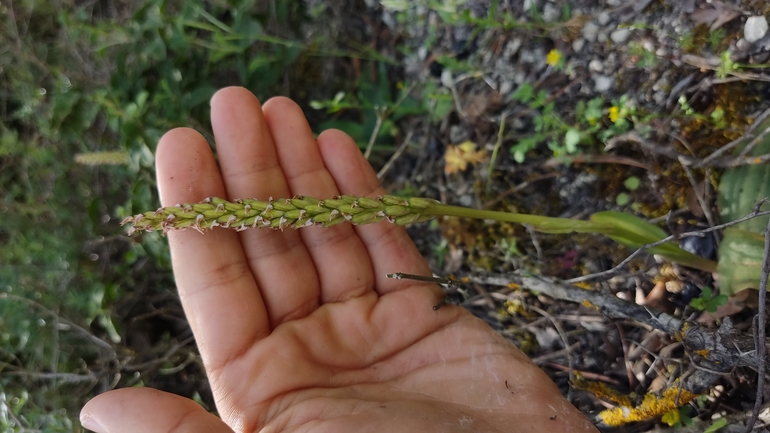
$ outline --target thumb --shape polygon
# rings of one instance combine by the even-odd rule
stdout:
[[[98,396],[87,403],[80,412],[80,421],[83,427],[98,433],[132,433],[136,432],[157,433],[177,432],[194,433],[232,433],[232,431],[222,420],[207,412],[199,405],[192,400],[168,393],[148,388],[128,388],[111,391]]]

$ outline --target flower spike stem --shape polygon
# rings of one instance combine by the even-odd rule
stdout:
[[[131,224],[129,235],[144,231],[160,231],[164,234],[173,230],[192,228],[202,233],[217,226],[241,231],[251,228],[296,229],[313,225],[327,227],[347,221],[356,224],[368,224],[380,222],[385,219],[400,226],[427,221],[438,216],[451,216],[526,224],[536,231],[553,234],[576,233],[593,233],[606,235],[627,246],[638,248],[666,237],[652,229],[661,230],[631,215],[623,214],[624,218],[613,215],[605,216],[587,221],[467,208],[442,204],[438,200],[416,197],[406,198],[384,194],[376,199],[344,195],[322,200],[303,196],[274,200],[238,199],[231,201],[215,197],[209,198],[197,203],[187,203],[142,213],[126,218],[121,224]],[[675,244],[668,243],[650,251],[680,263],[703,270],[712,271],[716,269],[716,263],[679,249]]]
[[[432,199],[422,198],[404,198],[385,194],[376,199],[348,196],[339,196],[323,200],[301,196],[285,199],[261,201],[254,199],[239,199],[231,201],[215,197],[206,199],[198,203],[187,203],[143,213],[126,218],[121,224],[132,224],[129,234],[144,231],[160,231],[166,233],[171,230],[192,228],[201,232],[216,227],[244,230],[250,228],[270,228],[274,229],[299,228],[314,225],[327,227],[348,221],[354,224],[370,224],[386,219],[394,224],[403,225],[427,221],[437,216],[454,216],[478,219],[487,219],[531,225],[536,230],[547,233],[565,233],[574,232],[611,234],[613,226],[596,222],[482,210],[446,205]]]

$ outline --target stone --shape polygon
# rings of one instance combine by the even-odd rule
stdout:
[[[630,34],[630,29],[626,28],[622,28],[614,31],[610,34],[610,37],[613,42],[617,44],[621,44],[625,42],[628,38]]]
[[[574,41],[573,40],[572,47],[573,51],[577,53],[581,51],[585,45],[586,41],[586,40],[582,38],[579,38]]]
[[[517,69],[513,76],[513,80],[515,84],[520,85],[526,81],[527,79],[527,75],[524,71]]]
[[[445,68],[442,72],[440,79],[441,83],[445,86],[449,88],[452,88],[455,84],[453,76],[451,71]]]
[[[602,11],[597,17],[597,21],[601,26],[605,26],[610,23],[611,18],[610,13],[606,11]]]
[[[585,24],[582,30],[582,35],[585,40],[589,42],[595,42],[599,31],[599,26],[593,22],[589,21],[589,22]]]
[[[600,60],[596,59],[592,59],[594,60],[591,60],[588,66],[590,71],[595,72],[602,72],[604,68],[603,64]]]
[[[522,45],[524,41],[520,38],[515,38],[508,42],[505,46],[503,55],[508,58],[509,58],[516,54]]]
[[[462,143],[469,139],[469,134],[467,130],[463,126],[459,125],[452,125],[449,129],[449,138],[451,143],[455,143],[457,144]]]
[[[748,43],[752,43],[756,42],[763,38],[767,34],[768,30],[768,22],[764,16],[753,16],[748,18],[745,24],[744,29],[744,37]]]
[[[546,3],[543,9],[542,15],[545,22],[554,22],[558,21],[561,15],[560,9],[554,5],[550,3]]]
[[[423,45],[419,47],[417,53],[418,58],[423,61],[427,58],[428,51],[426,46]]]
[[[608,36],[607,32],[600,32],[597,36],[597,42],[598,42],[602,44],[606,43]]]
[[[603,93],[607,91],[611,88],[614,83],[614,78],[602,75],[597,75],[593,77],[595,85],[594,90],[599,93]]]
[[[474,203],[473,204],[474,198],[474,197],[470,195],[461,195],[458,200],[460,205],[466,207],[473,207]]]
[[[528,12],[531,8],[533,5],[537,8],[537,4],[536,0],[524,0],[523,9],[524,12]]]
[[[509,80],[505,80],[500,83],[499,90],[500,94],[504,96],[510,93],[513,89],[514,85],[513,81]]]

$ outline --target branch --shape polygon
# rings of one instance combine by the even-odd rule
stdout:
[[[692,374],[684,375],[671,386],[661,392],[661,399],[668,398],[667,404],[657,404],[656,408],[664,411],[659,413],[643,412],[650,418],[681,405],[707,390],[722,377],[731,373],[736,367],[747,366],[756,368],[760,363],[755,347],[754,338],[749,334],[735,330],[729,318],[725,318],[720,328],[716,330],[708,329],[693,322],[686,322],[668,314],[628,302],[599,290],[587,290],[548,279],[525,275],[512,274],[468,277],[471,282],[488,285],[510,287],[515,284],[532,291],[540,292],[553,298],[578,303],[597,310],[609,318],[633,320],[662,331],[682,343],[693,362],[695,369]],[[601,413],[596,423],[614,426],[633,421],[642,420],[625,417],[610,419],[603,415],[606,411]],[[634,413],[634,409],[623,411],[623,407],[619,413]]]

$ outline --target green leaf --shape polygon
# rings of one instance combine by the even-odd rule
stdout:
[[[718,203],[722,222],[729,222],[743,217],[751,212],[758,201],[765,198],[770,197],[770,164],[758,164],[738,167],[726,170],[721,179],[719,187]],[[763,233],[768,223],[770,216],[764,216],[741,223],[732,227],[759,233]],[[765,137],[750,153],[750,157],[770,153],[770,135]],[[756,126],[755,131],[760,132],[770,127],[770,119],[766,119],[761,124]],[[744,138],[744,144],[739,146],[738,153],[751,138]],[[770,209],[770,204],[766,203],[761,209],[765,210]]]
[[[530,101],[533,97],[534,93],[534,88],[531,84],[527,83],[522,83],[517,89],[511,96],[511,99],[521,102],[526,103]]]
[[[515,145],[510,148],[510,150],[513,155],[515,162],[522,163],[525,159],[526,153],[535,148],[539,142],[538,136],[534,137],[530,137],[522,139]]]
[[[703,432],[705,433],[714,433],[726,426],[727,426],[728,422],[725,418],[722,418],[716,421]]]
[[[577,152],[577,146],[580,141],[581,137],[580,132],[574,128],[570,128],[565,135],[564,144],[567,152],[571,154]]]
[[[616,204],[619,206],[623,206],[627,205],[630,201],[630,197],[627,193],[621,192],[616,197]]]
[[[719,283],[721,292],[728,295],[750,288],[758,288],[761,275],[764,249],[764,238],[760,234],[750,231],[732,228],[727,228],[724,233],[724,237],[719,247],[719,261],[717,269],[720,277]]]
[[[730,295],[741,290],[758,287],[761,273],[764,240],[762,234],[767,226],[770,215],[746,221],[727,229],[719,249],[719,267],[721,292]],[[718,204],[720,211],[720,219],[724,223],[736,220],[752,212],[758,201],[770,196],[770,164],[758,164],[754,165],[746,165],[726,170],[721,179],[719,187]],[[770,152],[770,136],[765,136],[748,155],[757,156]],[[756,125],[754,135],[770,127],[770,117]],[[754,139],[751,135],[742,139],[743,143],[738,146],[733,156],[737,156],[748,143]],[[770,209],[770,204],[764,203],[762,210]]]
[[[639,178],[635,176],[631,176],[624,181],[624,185],[629,191],[633,191],[637,190],[640,184],[640,180]]]
[[[632,248],[637,248],[663,239],[668,236],[661,228],[633,215],[614,211],[606,211],[593,214],[590,220],[610,225],[615,229],[608,236],[622,245]],[[670,242],[648,249],[651,254],[659,254],[668,259],[684,265],[709,272],[715,272],[717,264],[712,261],[685,251],[672,242]]]

